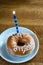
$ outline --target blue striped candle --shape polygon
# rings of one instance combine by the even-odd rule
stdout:
[[[17,20],[15,11],[13,11],[14,19],[15,24],[17,33],[19,33],[18,25],[18,21]]]

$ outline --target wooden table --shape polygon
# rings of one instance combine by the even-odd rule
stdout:
[[[22,26],[32,30],[34,32],[35,32],[39,39],[39,41],[40,43],[39,42],[40,47],[38,52],[36,56],[31,60],[27,62],[20,64],[16,64],[8,63],[8,62],[4,60],[0,57],[0,65],[43,65],[43,0],[12,0],[14,1],[10,0],[6,0],[4,1],[0,0],[0,34],[5,30],[9,28],[14,26],[13,18],[12,11],[15,10],[16,12],[16,13],[18,20],[19,26]]]
[[[27,65],[25,64],[30,65],[39,65],[37,64],[42,65],[43,65],[43,26],[31,25],[20,25],[30,29],[36,33],[39,39],[40,43],[39,42],[40,46],[39,50],[37,54],[32,60],[22,64],[16,64],[19,65]],[[15,26],[13,25],[1,25],[0,23],[0,33],[7,29],[8,28]],[[9,64],[14,65],[12,64],[7,62],[0,57],[0,65],[11,65]]]

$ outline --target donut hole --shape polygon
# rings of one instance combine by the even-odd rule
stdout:
[[[24,46],[26,44],[24,42],[18,41],[17,45],[20,46]]]

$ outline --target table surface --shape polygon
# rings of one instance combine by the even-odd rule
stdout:
[[[23,65],[27,64],[27,65],[30,64],[30,65],[35,65],[35,64],[38,65],[39,64],[39,65],[42,64],[43,65],[43,26],[37,26],[37,25],[20,25],[20,26],[23,26],[27,28],[30,29],[36,33],[38,37],[40,42],[39,44],[40,44],[40,47],[38,52],[37,55],[35,56],[35,58],[33,58],[31,61],[28,61],[29,62],[23,63]],[[1,32],[3,32],[5,30],[11,27],[13,27],[14,25],[2,25],[0,24],[0,34],[1,34]],[[13,64],[9,63],[2,59],[0,56],[0,65],[10,65],[10,64],[13,65]],[[19,65],[22,65],[22,64],[19,64]],[[39,64],[39,63],[41,63]]]
[[[15,64],[9,63],[0,57],[0,65],[43,65],[43,0],[20,0],[22,1],[18,0],[12,0],[14,1],[10,0],[6,0],[4,1],[0,0],[0,34],[5,30],[11,27],[12,27],[16,26],[14,25],[12,11],[15,10],[16,12],[16,13],[18,20],[19,26],[22,26],[32,30],[34,32],[35,32],[39,39],[39,43],[40,41],[39,46],[40,44],[39,50],[36,56],[31,60],[27,62],[20,64]],[[9,1],[9,2],[8,3],[8,1]]]

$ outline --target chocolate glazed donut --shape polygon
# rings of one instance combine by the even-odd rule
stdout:
[[[34,40],[31,35],[22,33],[20,33],[16,35],[14,33],[11,37],[10,35],[7,41],[7,50],[13,55],[20,56],[24,56],[28,54],[31,54],[29,53],[33,51],[35,47],[35,43]]]

